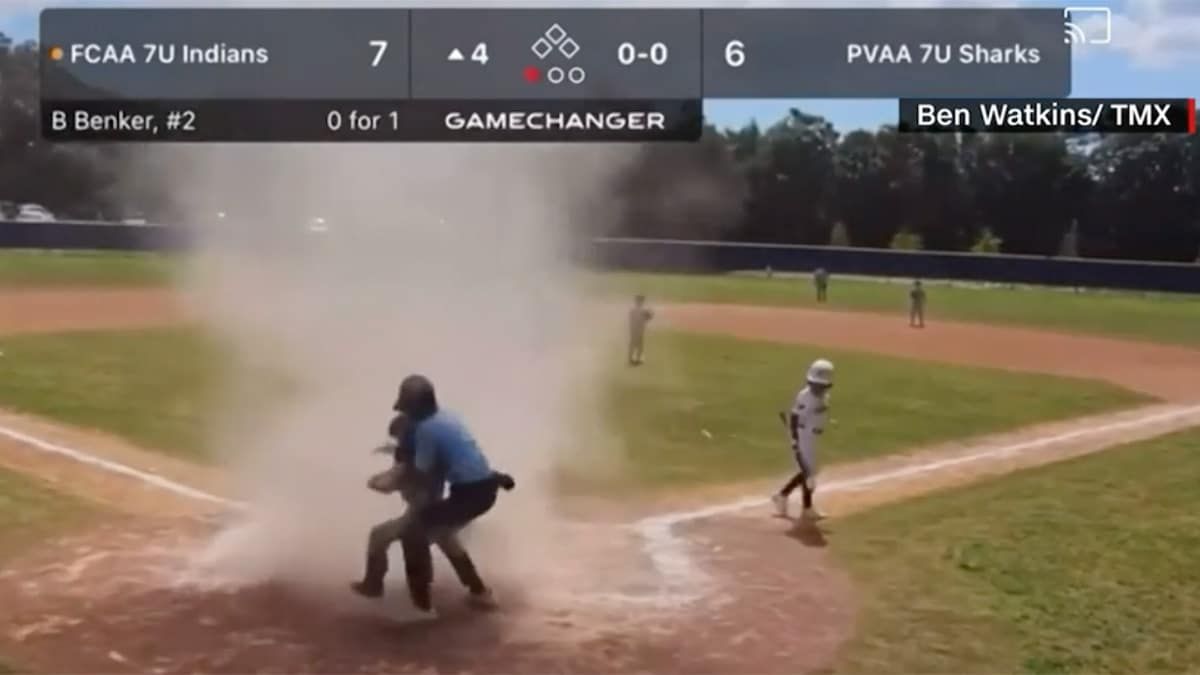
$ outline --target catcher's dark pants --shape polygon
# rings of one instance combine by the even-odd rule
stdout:
[[[478,573],[470,556],[458,540],[457,532],[474,520],[488,512],[495,505],[499,488],[498,480],[494,477],[480,482],[452,485],[448,498],[428,504],[419,511],[413,527],[400,538],[404,550],[406,574],[411,597],[415,605],[427,610],[431,605],[431,589],[433,578],[431,544],[437,543],[451,564],[460,581],[474,594],[486,593],[487,588]]]

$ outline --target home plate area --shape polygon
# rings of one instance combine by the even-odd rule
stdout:
[[[238,584],[206,580],[192,571],[191,555],[212,537],[212,524],[113,523],[84,534],[51,542],[0,572],[0,597],[7,599],[0,623],[7,651],[33,669],[53,672],[226,673],[267,672],[349,673],[354,672],[581,672],[802,672],[826,667],[853,626],[850,582],[827,561],[818,533],[791,537],[788,523],[774,519],[720,518],[675,527],[697,567],[710,582],[702,596],[687,603],[646,602],[662,584],[633,541],[609,526],[589,538],[596,551],[575,557],[577,568],[559,575],[533,574],[496,583],[502,609],[484,614],[467,608],[452,576],[441,574],[436,586],[439,615],[431,620],[412,620],[400,574],[393,574],[389,597],[377,604],[326,588],[319,591],[276,583]],[[586,577],[591,591],[578,591]]]

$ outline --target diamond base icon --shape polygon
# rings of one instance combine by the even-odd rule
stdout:
[[[558,46],[560,53],[568,59],[572,59],[581,49],[577,42],[575,42],[572,38],[568,37]]]
[[[557,44],[569,36],[567,33],[559,24],[553,24],[545,33],[545,37],[553,44]]]
[[[553,46],[543,38],[539,38],[532,46],[531,49],[536,56],[540,59],[545,59],[553,50]]]

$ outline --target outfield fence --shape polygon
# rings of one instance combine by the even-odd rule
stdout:
[[[66,221],[44,222],[0,221],[0,248],[44,250],[139,251],[160,251],[181,250],[186,248],[187,240],[184,229],[151,225],[140,226],[88,221]]]
[[[990,283],[1200,293],[1200,264],[1162,263],[1007,255],[697,241],[603,238],[584,243],[578,253],[586,262],[606,269],[687,273],[714,273],[770,269],[781,273],[810,271],[823,267],[832,274],[878,277],[937,279]],[[148,225],[141,226],[90,222],[0,222],[0,248],[55,250],[166,251],[187,249],[188,239],[183,228]]]
[[[611,269],[687,273],[713,273],[771,269],[776,272],[808,272],[822,267],[832,274],[878,277],[938,279],[991,283],[1192,293],[1200,293],[1200,264],[1164,263],[1010,255],[808,246],[693,241],[628,239],[602,239],[595,242],[593,262],[598,266]]]

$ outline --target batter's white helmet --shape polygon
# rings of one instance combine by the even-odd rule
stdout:
[[[828,386],[832,386],[833,382],[834,367],[831,361],[824,359],[818,359],[812,363],[807,372],[807,383]]]

